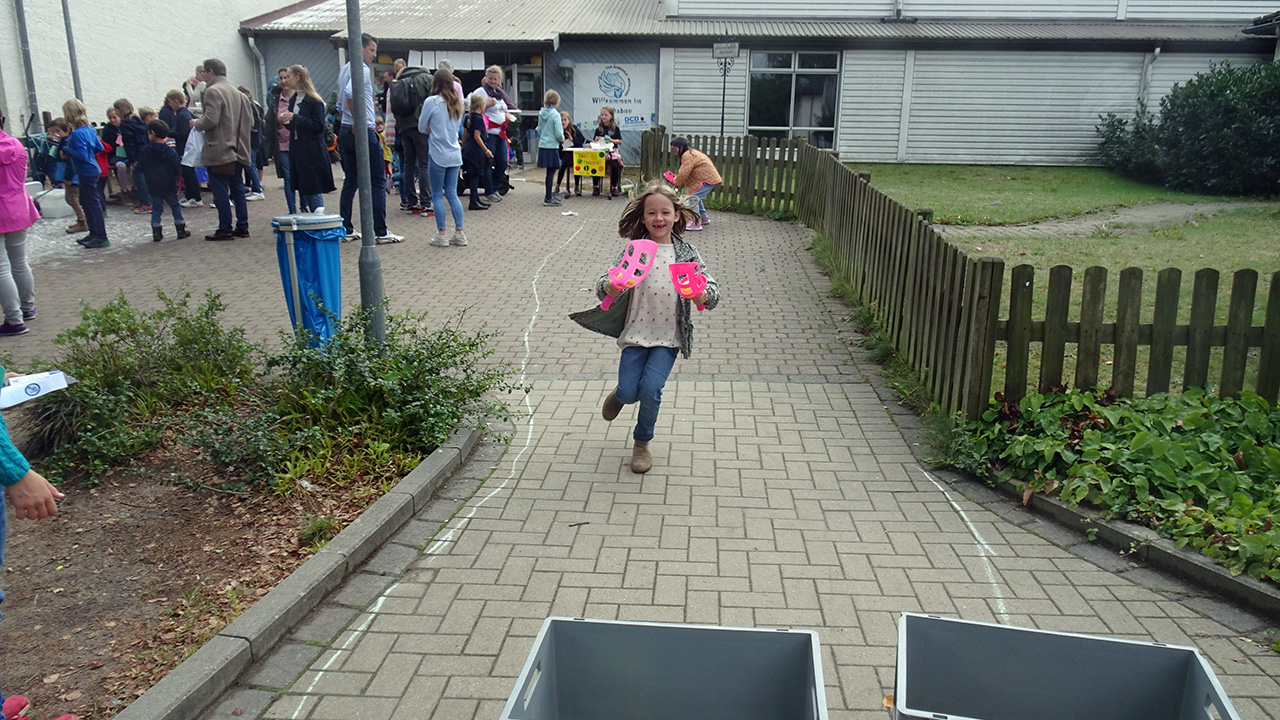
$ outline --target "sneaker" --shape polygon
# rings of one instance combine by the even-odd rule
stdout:
[[[406,208],[406,212],[414,215],[418,215],[422,214],[423,210],[423,206],[411,206]]]
[[[148,214],[152,212],[152,207],[148,205],[138,205],[133,208],[133,212],[136,214]]]
[[[468,243],[466,236],[462,231],[455,231],[449,243],[454,246],[465,247]]]
[[[711,219],[708,217],[704,217],[702,218],[701,219],[701,224],[704,226],[711,224]]]
[[[82,243],[85,248],[90,249],[96,249],[108,247],[110,246],[110,240],[104,237],[91,236],[85,243]]]
[[[563,204],[563,200],[558,197],[552,197],[544,200],[544,206],[560,206]]]
[[[22,310],[22,317],[24,321],[34,320],[37,316],[37,312],[34,307],[27,310]]]
[[[702,222],[691,222],[686,225],[686,229],[690,231],[699,231],[703,230],[703,226]]]
[[[450,239],[442,232],[437,232],[437,233],[430,242],[430,245],[437,247],[448,247],[450,244]]]
[[[359,231],[352,231],[347,233],[343,239],[343,242],[348,242],[359,241],[363,238]]]
[[[179,201],[179,205],[184,208],[202,208],[203,204],[201,201],[189,198],[185,198]]]
[[[502,201],[502,196],[496,193],[484,196],[484,201],[489,204]]]
[[[95,236],[91,233],[75,240],[77,243],[83,246],[94,240]]]
[[[0,325],[0,336],[14,336],[24,334],[30,331],[29,330],[24,323],[10,323],[6,322]]]
[[[260,192],[255,192],[251,193],[247,193],[245,197],[246,201],[260,201],[265,199],[264,193]]]
[[[374,241],[379,245],[384,244],[393,244],[402,242],[404,238],[388,230],[385,235],[377,236]]]
[[[20,696],[11,696],[6,698],[0,711],[4,718],[17,718],[21,715],[29,710],[30,704],[26,697]]]

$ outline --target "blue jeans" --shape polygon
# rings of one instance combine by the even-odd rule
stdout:
[[[250,192],[259,193],[263,191],[259,177],[259,172],[256,161],[258,152],[256,145],[250,142],[251,161],[250,166],[244,169],[246,179],[246,185]]]
[[[442,166],[437,164],[434,159],[428,157],[428,171],[435,211],[435,217],[438,230],[443,234],[446,224],[444,210],[443,199],[447,198],[449,209],[453,216],[455,229],[459,231],[463,231],[463,208],[457,194],[458,175],[460,166]]]
[[[145,175],[141,172],[137,170],[135,163],[130,163],[130,169],[136,192],[138,205],[143,206],[150,206],[152,201],[146,184]]]
[[[485,188],[487,194],[498,194],[505,195],[509,188],[506,176],[509,160],[509,150],[507,141],[498,134],[487,134],[485,137],[487,146],[493,154],[492,162],[486,159]]]
[[[340,211],[347,234],[354,232],[353,217],[353,202],[358,186],[355,138],[352,126],[342,124],[338,138],[344,176],[340,197]],[[373,215],[375,235],[380,237],[387,235],[386,216],[386,195],[385,188],[386,176],[381,143],[373,127],[366,128],[369,153]]]
[[[167,203],[171,209],[175,225],[180,224],[185,224],[182,213],[177,194],[176,193],[165,197],[152,196],[151,223],[152,227],[161,227],[162,223],[163,209],[164,203]]]
[[[219,224],[218,230],[228,232],[232,232],[232,205],[234,201],[236,229],[247,229],[249,224],[247,207],[241,167],[237,166],[231,175],[225,175],[209,172],[209,186],[218,215]]]
[[[318,193],[311,195],[300,194],[300,204],[303,212],[314,212],[316,209],[324,206],[323,194]]]
[[[704,181],[697,190],[691,195],[698,198],[698,210],[701,220],[705,221],[709,218],[703,201],[716,186]]]
[[[90,166],[92,170],[86,168],[84,173],[80,172],[82,168],[76,168],[80,179],[80,202],[85,215],[90,235],[106,238],[105,218],[100,184],[102,179],[97,175],[97,164]]]
[[[298,209],[294,191],[291,182],[291,168],[290,151],[279,151],[278,154],[280,168],[283,174],[283,184],[288,210],[290,214],[296,214]]]
[[[633,432],[633,440],[644,442],[651,440],[654,434],[654,428],[660,407],[662,390],[673,367],[679,351],[677,348],[628,346],[623,348],[619,365],[619,378],[616,394],[617,400],[623,404],[640,403],[636,426]]]

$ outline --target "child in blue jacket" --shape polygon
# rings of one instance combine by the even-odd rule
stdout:
[[[89,234],[77,240],[83,246],[91,249],[108,247],[110,244],[105,226],[105,219],[101,196],[98,191],[100,169],[95,156],[102,148],[102,142],[93,128],[89,126],[85,107],[79,100],[74,98],[63,104],[63,118],[74,128],[63,144],[63,153],[70,162],[80,185],[80,201],[84,212]]]

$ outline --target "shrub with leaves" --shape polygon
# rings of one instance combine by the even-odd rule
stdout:
[[[1113,114],[1102,117],[1096,129],[1100,139],[1099,154],[1105,165],[1143,182],[1158,182],[1176,190],[1219,195],[1273,195],[1280,191],[1280,63],[1262,63],[1241,67],[1226,61],[1212,64],[1210,69],[1175,87],[1161,101],[1158,116],[1150,118],[1142,108],[1132,123]]]
[[[1222,399],[1195,388],[1177,397],[1162,394],[1139,400],[1120,400],[1110,394],[1076,390],[1027,396],[1018,403],[1004,402],[999,395],[980,420],[962,424],[954,464],[994,481],[1017,480],[1028,490],[1055,494],[1070,504],[1090,503],[1107,515],[1145,524],[1181,546],[1190,545],[1235,572],[1280,582],[1280,530],[1273,517],[1280,509],[1280,411],[1248,391],[1233,399]]]
[[[147,313],[134,307],[121,295],[99,309],[82,306],[80,324],[58,335],[53,342],[63,348],[58,361],[49,365],[63,370],[80,382],[34,401],[32,424],[34,431],[29,449],[35,454],[48,454],[48,465],[56,474],[73,467],[83,470],[91,483],[111,466],[156,445],[174,419],[176,409],[202,406],[237,397],[257,376],[259,348],[245,340],[242,328],[223,328],[219,317],[226,308],[218,294],[210,290],[197,308],[190,307],[190,293],[173,298],[160,291],[161,308]]]

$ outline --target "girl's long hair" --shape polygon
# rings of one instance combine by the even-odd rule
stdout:
[[[606,105],[601,108],[602,113],[606,111],[610,114],[610,123],[607,127],[598,117],[598,123],[601,127],[605,127],[611,130],[617,128],[616,117],[616,112],[613,106]]]
[[[65,102],[62,107],[63,111],[63,116],[68,123],[74,127],[84,126],[88,125],[87,111],[80,99],[72,98]]]
[[[619,236],[631,240],[648,237],[648,231],[644,223],[644,207],[649,196],[660,195],[670,199],[676,210],[676,219],[672,229],[673,235],[682,235],[687,225],[696,212],[696,198],[683,197],[669,185],[658,179],[648,183],[638,195],[634,195],[622,213],[618,226]]]
[[[294,79],[297,86],[293,90],[302,92],[306,95],[324,104],[324,101],[315,89],[308,72],[307,68],[301,65],[293,65],[288,68],[289,73]]]
[[[453,85],[453,75],[449,70],[439,69],[433,73],[432,95],[440,95],[445,105],[449,118],[454,121],[462,117],[463,111],[462,101]]]

